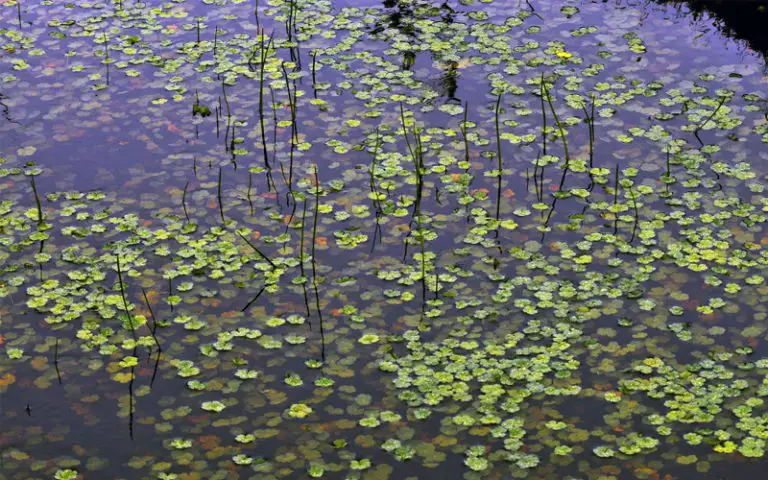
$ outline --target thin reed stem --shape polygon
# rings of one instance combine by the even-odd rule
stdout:
[[[217,187],[217,194],[219,210],[222,223],[226,223],[226,222],[223,210],[222,193],[222,167],[219,167]]]
[[[116,257],[117,269],[121,295],[123,305],[129,324],[133,339],[135,342],[137,339],[133,318],[129,310],[126,298],[125,293],[124,285],[122,277],[122,271],[120,261],[120,257],[119,253]]]
[[[182,199],[182,205],[185,216],[188,222],[190,221],[190,218],[187,211],[186,202],[186,197],[189,184],[189,182],[186,182],[186,183],[183,190]]]

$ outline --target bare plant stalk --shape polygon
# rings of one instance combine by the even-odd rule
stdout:
[[[186,200],[187,190],[190,182],[186,182],[183,192],[182,199],[182,204],[184,213],[186,218],[189,223],[190,219],[190,218],[187,211],[186,204]]]
[[[288,74],[283,62],[281,66],[284,76],[288,97],[291,119],[291,132],[290,145],[289,162],[288,185],[289,192],[292,192],[292,184],[295,146],[298,142],[298,133],[296,121],[297,114],[296,100],[297,102],[296,90],[296,86],[294,82],[293,92],[290,85]]]
[[[540,161],[540,153],[538,153],[536,159],[534,166],[534,182],[537,201],[542,201],[543,189],[543,184],[541,185],[539,184],[538,173]],[[543,177],[543,171],[542,175]],[[543,170],[543,166],[542,169]]]
[[[62,382],[62,379],[59,368],[59,359],[58,361],[59,353],[59,340],[57,336],[55,340],[54,361],[55,371],[56,371],[58,382],[61,386]]]
[[[313,50],[312,53],[312,63],[311,70],[313,89],[315,98],[317,98],[316,81],[316,64],[317,50]]]
[[[36,186],[35,175],[31,175],[31,186],[34,196],[36,204],[37,213],[38,219],[38,225],[41,225],[43,222],[43,216],[41,203],[39,195]]]
[[[402,102],[400,102],[400,109],[402,126],[403,132],[409,152],[411,156],[415,160],[415,155],[410,143],[406,127],[404,108]]]
[[[245,312],[261,295],[264,291],[266,287],[267,286],[263,286],[251,300],[245,305],[241,311],[241,312]]]
[[[570,164],[570,158],[566,136],[566,133],[558,116],[555,110],[551,96],[548,88],[544,87],[544,92],[548,103],[562,140],[564,150],[565,162],[563,168],[563,174],[560,181],[559,190],[561,191],[563,188],[566,176],[569,170]]]
[[[172,301],[171,303],[170,297],[173,296],[173,290],[172,279],[170,276],[168,279],[169,292],[168,295],[168,302],[172,313],[174,311],[174,307]]]
[[[499,121],[500,113],[500,106],[502,97],[502,93],[499,93],[497,99],[495,107],[495,125],[496,135],[497,151],[498,173],[497,188],[496,211],[496,220],[498,221],[500,217],[501,190],[502,186],[503,170],[503,163],[501,142],[500,135],[500,125]]]
[[[425,250],[424,233],[422,229],[421,221],[419,219],[419,239],[421,258],[421,272],[422,294],[422,312],[426,309],[426,291],[427,287],[426,282],[426,267]]]
[[[122,300],[124,309],[127,316],[133,339],[135,342],[137,339],[133,319],[128,308],[127,302],[125,294],[124,285],[122,277],[122,273],[120,261],[120,256],[119,253],[116,257],[117,269],[121,295]]]
[[[261,135],[263,149],[263,153],[265,166],[268,170],[271,169],[268,157],[266,138],[264,116],[264,108],[263,101],[265,64],[273,41],[273,36],[271,35],[266,46],[265,47],[264,40],[265,33],[263,29],[260,36],[260,62],[259,85],[259,111]]]
[[[156,335],[156,332],[158,324],[157,320],[153,311],[150,303],[148,297],[144,288],[142,288],[142,293],[153,323],[153,324],[150,330],[152,336],[158,348],[158,351],[161,352],[162,348]]]
[[[464,146],[465,162],[469,165],[470,159],[469,143],[467,136],[468,111],[468,102],[465,102],[463,120],[461,126],[461,131],[463,139]]]
[[[379,200],[379,195],[376,186],[375,177],[377,162],[378,152],[380,145],[379,133],[379,129],[380,128],[376,127],[375,132],[375,142],[373,156],[370,171],[369,169],[370,179],[370,190],[374,197],[374,204],[378,212],[381,212],[381,204]]]
[[[416,176],[416,185],[417,189],[416,194],[416,198],[414,208],[414,216],[419,217],[421,213],[421,205],[423,194],[423,176],[422,171],[424,167],[423,158],[423,149],[420,132],[414,126],[413,131],[414,138],[416,145],[414,160],[414,164]]]
[[[227,141],[229,137],[229,134],[232,123],[230,106],[227,95],[226,90],[225,82],[226,81],[222,80],[222,88],[224,103],[226,107],[227,117],[227,125],[225,136],[225,147],[229,146],[228,145]]]
[[[633,203],[634,215],[634,222],[633,229],[630,241],[632,243],[636,235],[636,231],[638,227],[639,219],[639,214],[636,201],[635,195],[632,188],[631,183],[629,186],[629,193]]]
[[[216,127],[216,135],[218,139],[220,136],[220,121],[221,113],[218,106],[215,107]]]
[[[545,84],[544,75],[542,72],[540,82],[540,97],[542,116],[542,127],[541,131],[542,139],[542,154],[546,156],[547,154],[547,139],[546,135],[547,123],[547,118],[545,104],[544,105],[545,97]]]
[[[256,253],[270,264],[273,269],[277,268],[275,264],[259,249],[245,237],[245,236],[238,232],[238,234]]]
[[[698,134],[701,129],[715,116],[726,101],[728,97],[723,96],[718,105],[711,115],[702,122],[698,124],[694,131],[694,135],[701,144],[703,144]]]
[[[254,214],[254,208],[253,203],[251,198],[252,184],[252,174],[249,170],[248,178],[247,199],[249,203],[251,216],[252,215]]]
[[[216,58],[217,52],[218,32],[219,30],[217,24],[215,27],[214,37],[213,54],[214,59]]]
[[[300,267],[301,275],[305,277],[304,258],[304,253],[305,225],[307,205],[307,199],[305,198],[303,203],[302,218],[301,223],[300,246],[299,256],[300,264],[299,262]]]
[[[217,194],[219,209],[221,219],[222,223],[226,223],[223,210],[222,193],[222,167],[219,167],[218,177]]]
[[[304,198],[301,225],[299,259],[300,271],[303,278],[302,284],[307,314],[307,316],[311,316],[306,286],[306,275],[304,263],[305,261],[304,249],[305,237],[306,213],[307,209],[307,197]]]
[[[615,207],[618,203],[619,181],[619,166],[620,165],[616,164],[615,171],[614,195],[613,203]],[[619,216],[617,210],[614,213],[615,220],[614,218],[614,236],[618,230],[618,218]]]
[[[324,328],[322,312],[320,304],[319,294],[316,271],[316,255],[317,233],[317,229],[319,213],[320,187],[317,165],[314,165],[315,183],[315,201],[313,225],[312,236],[312,245],[311,250],[312,268],[313,286],[315,293],[315,297],[316,309],[318,313],[321,342],[321,357],[324,362],[325,358],[325,345]]]
[[[589,163],[591,169],[593,166],[594,149],[595,133],[595,128],[594,123],[595,119],[594,115],[595,107],[595,97],[593,93],[591,96],[591,113],[587,111],[586,106],[581,106],[584,112],[587,120],[589,132]]]

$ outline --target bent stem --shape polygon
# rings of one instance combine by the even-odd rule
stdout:
[[[122,276],[122,271],[120,261],[120,256],[119,254],[116,256],[117,270],[122,301],[125,312],[128,319],[129,324],[133,339],[135,342],[137,339],[133,319],[128,308]]]
[[[260,250],[252,243],[242,234],[239,232],[237,232],[240,237],[262,258],[270,264],[273,270],[277,268],[275,264]]]
[[[156,334],[158,323],[147,296],[146,290],[142,287],[142,293],[153,323],[153,324],[150,330],[152,336],[158,348],[158,352],[162,352],[162,348]]]
[[[565,160],[563,168],[563,173],[558,190],[562,191],[564,184],[570,165],[570,158],[566,136],[566,133],[558,116],[555,110],[549,89],[544,86],[544,92],[557,127],[563,144]]]
[[[727,101],[728,97],[723,96],[720,101],[718,105],[709,117],[708,117],[702,122],[698,124],[694,131],[694,135],[703,146],[703,142],[700,138],[698,134],[701,129],[715,116],[723,105]]]

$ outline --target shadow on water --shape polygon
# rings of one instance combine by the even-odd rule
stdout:
[[[768,35],[765,27],[768,23],[768,1],[762,0],[652,0],[652,3],[673,6],[681,17],[688,16],[693,24],[710,21],[722,35],[736,40],[743,44],[750,49],[762,55],[763,59],[768,59]],[[625,4],[629,7],[637,7],[640,2],[632,1],[628,2],[620,1],[618,3]],[[646,5],[651,2],[643,1]]]
[[[450,32],[450,26],[456,21],[456,16],[460,13],[458,4],[455,9],[448,0],[440,3],[434,2],[403,2],[395,0],[384,0],[382,4],[387,13],[369,32],[374,35],[382,33],[386,29],[395,29],[401,34],[413,41],[417,41],[417,32],[414,26],[417,21],[427,19],[438,21],[444,25],[446,32]],[[461,104],[462,100],[456,96],[458,86],[459,68],[459,62],[453,60],[445,61],[438,58],[433,58],[442,71],[436,82],[435,87],[448,102]],[[405,51],[403,55],[402,66],[403,70],[411,70],[416,60],[416,51]]]

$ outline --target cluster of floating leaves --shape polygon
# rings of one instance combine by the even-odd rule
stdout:
[[[137,138],[149,152],[161,151],[161,167],[131,166],[129,184],[90,190],[40,187],[57,174],[45,129],[27,126],[25,141],[0,159],[0,307],[5,353],[0,382],[5,394],[63,387],[86,426],[94,426],[107,402],[138,444],[142,430],[157,441],[120,464],[157,478],[230,478],[233,471],[264,478],[344,474],[349,478],[398,478],[458,466],[468,479],[486,475],[544,478],[589,474],[618,479],[617,457],[643,479],[673,463],[705,471],[733,455],[763,457],[768,423],[762,409],[768,390],[768,360],[762,357],[766,254],[763,227],[768,209],[759,148],[768,142],[765,99],[755,87],[755,66],[645,75],[667,59],[662,46],[628,29],[638,21],[631,12],[607,16],[602,25],[585,25],[576,5],[539,12],[498,2],[461,2],[461,9],[418,2],[392,2],[383,8],[337,8],[325,1],[267,2],[256,11],[244,1],[205,0],[199,9],[178,0],[154,7],[138,2],[56,4],[43,1],[1,30],[9,88],[6,130],[39,115],[23,108],[43,89],[42,102],[62,101],[42,116],[60,126],[52,141],[66,145],[88,128]],[[68,479],[107,469],[109,460],[96,444],[53,459],[32,444],[16,444],[3,456],[4,468]],[[2,412],[13,419],[12,436],[41,435],[22,426],[18,412]],[[482,92],[462,105],[459,79]],[[40,81],[67,71],[72,86]],[[64,99],[73,92],[93,92],[87,101]],[[196,154],[177,153],[190,142]],[[66,424],[50,435],[67,437]]]

